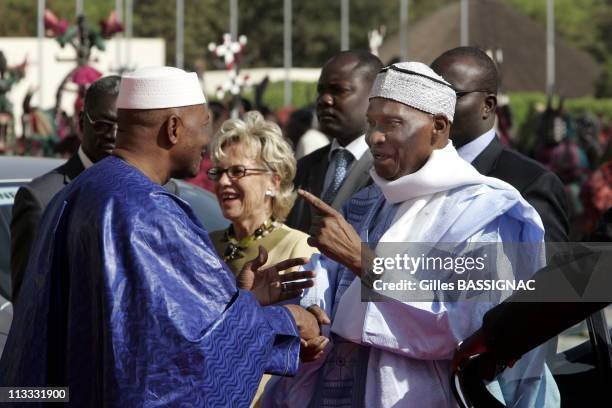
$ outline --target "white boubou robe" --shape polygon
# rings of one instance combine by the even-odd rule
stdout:
[[[305,307],[316,303],[332,317],[331,331],[347,340],[370,347],[364,401],[365,407],[452,407],[457,406],[449,385],[451,359],[458,343],[480,327],[483,315],[499,301],[431,302],[404,302],[393,300],[382,302],[361,302],[361,282],[347,268],[322,255],[315,255],[304,268],[317,271],[316,285],[305,292],[300,302]],[[377,212],[394,204],[397,208],[391,225],[380,238],[379,243],[415,242],[461,243],[464,249],[471,243],[504,242],[504,247],[488,271],[490,279],[512,278],[504,275],[509,269],[516,279],[527,279],[544,265],[543,247],[539,245],[517,247],[509,243],[543,243],[544,231],[539,215],[512,186],[498,179],[483,176],[458,156],[453,145],[449,143],[445,148],[434,151],[424,166],[416,172],[393,181],[382,180],[372,169],[371,174],[375,184],[355,194],[342,211],[365,243]],[[525,355],[513,369],[507,369],[488,388],[509,407],[559,407],[559,392],[544,361],[545,349],[540,347]],[[262,405],[277,407],[307,407],[316,389],[317,377],[321,372],[322,360],[303,365],[295,378],[276,378],[267,388]],[[532,253],[521,257],[532,261],[516,269],[512,264],[516,248],[531,248]],[[376,245],[376,255],[384,256],[385,246]],[[326,350],[327,356],[333,345],[331,341]]]

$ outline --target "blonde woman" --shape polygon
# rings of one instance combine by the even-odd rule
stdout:
[[[245,120],[233,119],[225,121],[211,144],[210,150],[213,166],[207,173],[210,180],[214,182],[214,189],[223,214],[231,223],[227,230],[211,232],[211,238],[218,253],[236,275],[240,272],[245,262],[258,256],[258,246],[262,246],[268,251],[268,259],[266,265],[272,265],[286,259],[302,257],[310,258],[317,250],[307,244],[308,235],[298,230],[291,229],[283,223],[293,204],[296,196],[292,189],[296,170],[296,162],[292,148],[282,135],[280,128],[275,123],[264,120],[261,114],[255,111],[249,111],[245,116]],[[265,374],[253,401],[253,406],[257,406],[265,385],[271,377]]]
[[[227,230],[212,232],[211,238],[219,254],[237,275],[245,262],[257,256],[259,246],[263,246],[268,252],[268,264],[273,264],[289,258],[302,257],[310,257],[317,250],[307,244],[308,235],[288,227],[283,223],[294,202],[293,181],[296,169],[296,161],[291,147],[283,137],[280,128],[275,123],[264,120],[260,113],[253,111],[246,113],[244,121],[239,119],[230,119],[224,123],[212,142],[210,149],[213,166],[208,172],[208,176],[215,184],[215,192],[224,216],[232,222]]]

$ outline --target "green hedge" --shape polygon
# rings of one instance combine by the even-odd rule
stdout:
[[[573,114],[579,114],[589,112],[596,114],[601,114],[609,120],[612,120],[612,98],[597,99],[592,97],[584,97],[580,98],[565,99],[564,104],[565,110]],[[530,113],[538,103],[545,107],[547,102],[546,94],[540,93],[524,93],[510,93],[509,95],[511,108],[516,125],[524,123],[527,119]],[[559,98],[555,98],[552,106],[558,106]]]
[[[298,108],[306,106],[314,103],[317,95],[316,88],[316,83],[312,82],[292,82],[292,105]],[[264,104],[268,105],[273,110],[278,110],[284,106],[284,82],[274,82],[269,84],[264,95]]]
[[[534,93],[520,92],[509,94],[515,125],[519,127],[527,118],[531,110],[539,103],[546,106],[546,95],[542,93]],[[591,97],[566,99],[564,103],[566,110],[571,113],[577,114],[589,111],[596,114],[602,114],[610,120],[612,120],[612,98],[598,99]],[[293,91],[293,106],[297,107],[301,107],[314,102],[316,97],[316,83],[310,82],[294,82],[292,87]],[[272,82],[268,87],[264,96],[264,102],[274,110],[281,108],[284,103],[284,82]],[[252,99],[252,92],[246,92],[245,96]],[[555,99],[554,106],[558,105],[558,99]]]
[[[300,108],[314,103],[316,98],[316,82],[292,82],[292,105],[297,108]],[[281,82],[273,82],[269,84],[264,95],[264,104],[268,106],[272,111],[276,111],[280,109],[284,106],[284,82],[280,81]],[[246,90],[243,94],[243,96],[253,102],[254,98],[254,92],[251,90]],[[209,96],[210,100],[218,100],[214,95]]]
[[[547,99],[546,95],[542,93],[517,93],[509,93],[510,104],[513,116],[513,130],[517,147],[526,152],[532,151],[535,146],[536,140],[536,130],[538,123],[538,110],[542,110],[546,107]],[[608,123],[612,122],[612,98],[606,98],[598,99],[591,97],[584,97],[580,98],[572,98],[564,100],[564,105],[565,111],[575,116],[585,113],[591,113],[597,115],[601,115]],[[559,98],[554,98],[552,106],[557,107],[559,103]]]
[[[535,131],[535,111],[538,103],[542,109],[546,106],[547,99],[545,94],[541,93],[518,92],[508,94],[513,116],[513,130],[518,141],[523,146],[532,144]],[[572,114],[580,114],[586,112],[603,115],[608,122],[612,122],[612,98],[598,99],[591,97],[566,99],[564,102],[565,110]],[[316,82],[294,82],[292,87],[293,91],[293,106],[299,108],[315,102],[316,94]],[[284,104],[284,82],[271,82],[264,95],[264,103],[274,110],[282,108]],[[248,91],[243,95],[252,101],[254,92]],[[555,98],[553,107],[558,105],[558,98]]]

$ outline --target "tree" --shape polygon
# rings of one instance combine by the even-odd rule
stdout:
[[[293,0],[293,61],[295,66],[319,67],[332,55],[340,49],[340,0]],[[589,52],[602,63],[612,54],[612,0],[556,0],[556,31],[572,43]],[[283,0],[240,0],[239,5],[239,33],[247,36],[249,41],[244,58],[244,64],[251,67],[272,66],[283,66]],[[207,49],[209,41],[219,42],[223,33],[229,31],[229,0],[185,0],[185,66],[192,70],[198,60],[204,60],[208,69],[216,68],[215,59]],[[173,65],[175,52],[175,0],[134,0],[133,32],[135,36],[164,38],[166,42],[166,62]],[[350,38],[351,48],[367,48],[367,32],[383,23],[387,28],[387,37],[398,32],[399,18],[399,0],[378,1],[364,0],[350,0]],[[1,0],[0,5],[0,36],[36,36],[36,0]],[[410,23],[414,22],[443,6],[459,0],[411,0],[410,5]],[[546,2],[527,0],[500,0],[518,9],[541,23],[545,24]],[[92,25],[106,16],[115,6],[115,0],[84,0],[84,12]],[[73,23],[75,0],[47,0],[47,4],[59,17],[68,19]]]
[[[37,35],[37,1],[33,0],[26,1],[22,0],[2,0],[0,3],[0,37],[7,36],[12,36],[17,37],[28,36],[32,37]],[[99,21],[107,17],[110,11],[114,9],[115,5],[115,0],[98,0],[94,1],[84,1],[84,13],[88,20],[92,26],[97,26]],[[46,7],[53,11],[59,18],[68,20],[71,25],[75,23],[75,0],[46,0]]]

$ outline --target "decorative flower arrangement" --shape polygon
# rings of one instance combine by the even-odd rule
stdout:
[[[228,70],[228,76],[225,82],[217,88],[216,95],[218,99],[221,99],[228,93],[234,96],[240,95],[243,89],[248,86],[252,86],[249,75],[239,76],[239,61],[247,42],[247,37],[243,35],[239,36],[238,41],[232,41],[230,33],[223,34],[223,41],[221,44],[209,43],[209,50],[223,60],[226,70]]]

